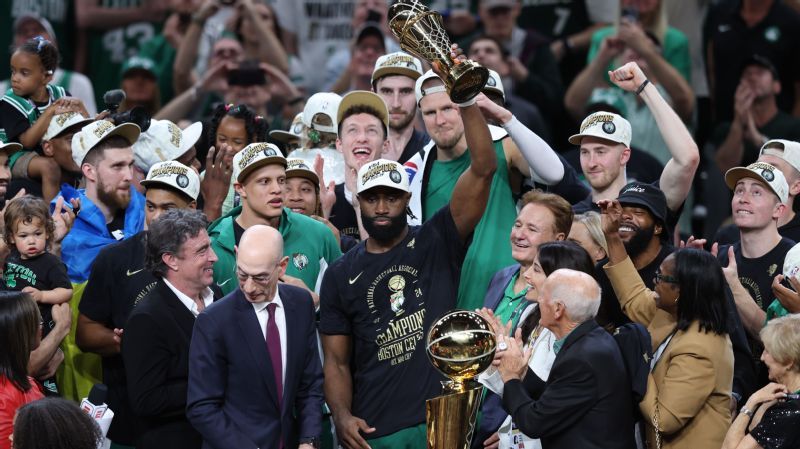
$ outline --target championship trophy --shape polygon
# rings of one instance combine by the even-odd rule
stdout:
[[[426,400],[427,449],[469,449],[475,428],[475,424],[483,387],[473,379],[491,365],[496,347],[496,338],[487,321],[475,312],[459,310],[447,314],[435,322],[428,333],[426,347],[428,356],[434,366],[451,380],[442,382],[444,395]]]
[[[451,49],[451,44],[443,25],[440,13],[431,10],[417,0],[400,0],[389,7],[388,18],[389,27],[398,40],[402,49],[432,63],[436,61],[447,71],[447,75],[443,80],[452,101],[456,103],[465,103],[479,94],[489,78],[489,73],[487,69],[470,60],[456,62],[450,57]]]

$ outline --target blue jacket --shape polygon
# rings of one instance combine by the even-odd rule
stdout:
[[[61,251],[62,259],[68,270],[68,275],[72,283],[80,284],[88,279],[93,261],[101,249],[107,245],[118,241],[109,233],[104,215],[85,194],[85,189],[78,190],[64,183],[60,193],[68,205],[71,198],[79,198],[81,202],[81,208],[69,233],[63,240]],[[131,237],[144,229],[144,221],[145,199],[135,188],[131,187],[131,198],[125,213],[124,234],[124,239]],[[55,198],[51,203],[51,210],[55,202]]]

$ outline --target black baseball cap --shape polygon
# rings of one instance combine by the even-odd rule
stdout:
[[[779,77],[777,69],[770,59],[762,55],[757,54],[753,54],[744,61],[741,67],[740,73],[743,73],[746,68],[753,65],[762,67],[770,71],[775,79],[778,79]]]
[[[654,217],[664,223],[667,212],[667,203],[664,193],[654,185],[640,182],[631,182],[621,189],[619,193],[618,200],[621,205],[639,206],[648,210]]]

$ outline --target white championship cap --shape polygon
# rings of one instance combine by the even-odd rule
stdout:
[[[200,191],[200,180],[198,175],[194,169],[186,166],[176,161],[166,161],[156,163],[151,167],[145,180],[140,183],[147,188],[157,185],[162,185],[170,187],[183,193],[192,199],[196,201]]]
[[[745,167],[735,167],[728,170],[725,175],[725,179],[726,183],[731,190],[735,189],[737,182],[743,178],[753,178],[766,184],[778,197],[783,204],[787,203],[789,189],[788,184],[784,175],[781,171],[772,165],[764,162],[756,162]]]
[[[131,123],[125,123],[115,126],[110,121],[102,120],[97,120],[83,127],[80,132],[76,133],[73,137],[72,142],[72,157],[77,166],[80,167],[89,151],[100,143],[109,138],[115,136],[123,137],[132,146],[138,138],[141,132],[139,126]]]
[[[572,135],[569,139],[569,143],[579,146],[583,137],[594,137],[625,145],[626,147],[630,147],[632,133],[630,124],[626,119],[619,115],[614,113],[602,111],[598,111],[585,118],[581,124],[579,134]]]
[[[336,115],[341,98],[339,95],[331,92],[321,92],[311,96],[306,103],[303,113],[303,122],[307,128],[329,133],[337,133],[337,128]],[[318,122],[320,113],[329,118],[332,124],[330,125],[323,125]]]
[[[195,122],[183,130],[171,121],[167,120],[151,120],[151,124],[147,131],[143,132],[133,145],[135,164],[144,171],[148,170],[156,163],[178,159],[195,145],[202,133],[203,127],[201,122]]]
[[[403,166],[395,161],[384,159],[378,159],[362,166],[358,173],[357,182],[357,194],[376,187],[381,186],[397,189],[405,192],[409,192],[409,183],[408,176]]]
[[[61,133],[74,126],[80,125],[81,128],[86,125],[94,121],[95,119],[87,118],[76,112],[65,112],[67,113],[58,114],[53,117],[42,139],[44,141],[48,141],[59,136]]]
[[[264,165],[275,164],[282,165],[285,169],[287,166],[287,161],[278,148],[274,144],[259,142],[261,143],[252,143],[248,145],[234,156],[233,161],[233,171],[232,176],[237,182],[242,183],[245,178],[254,170]]]

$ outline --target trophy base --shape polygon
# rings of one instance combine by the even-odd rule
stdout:
[[[469,449],[475,428],[476,419],[482,394],[483,386],[469,388],[461,392],[444,395],[426,401],[427,443],[427,449]]]
[[[470,60],[467,60],[452,66],[445,82],[451,100],[456,103],[464,103],[472,99],[480,93],[490,77],[487,69]]]

